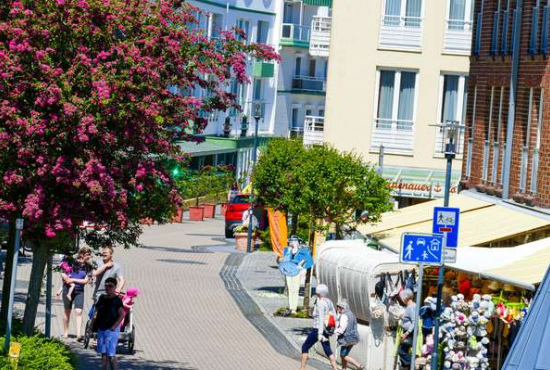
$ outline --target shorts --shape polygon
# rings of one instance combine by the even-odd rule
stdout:
[[[343,358],[349,355],[350,352],[353,346],[354,345],[350,345],[348,346],[342,346],[340,352],[340,356]]]
[[[83,309],[84,305],[84,292],[82,291],[77,291],[76,288],[73,292],[72,296],[72,300],[67,299],[67,295],[69,288],[69,286],[65,285],[63,287],[63,292],[62,290],[64,308],[67,310],[74,308],[77,309]]]
[[[311,348],[318,340],[318,329],[313,329],[309,334],[304,343],[301,350],[302,354],[307,353],[308,353]],[[321,344],[326,355],[329,357],[333,354],[328,337],[325,335],[326,340],[321,342]]]
[[[107,330],[98,330],[97,335],[97,352],[100,354],[105,354],[109,357],[114,357],[116,354],[116,350],[120,332],[120,328],[118,326],[114,331],[109,329]]]

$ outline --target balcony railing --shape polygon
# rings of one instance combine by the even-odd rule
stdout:
[[[380,26],[379,41],[379,47],[384,48],[408,50],[419,50],[422,45],[422,18],[418,17],[407,17],[384,15]]]
[[[310,47],[310,55],[315,56],[328,57],[329,55],[330,40],[331,24],[331,17],[314,16],[312,22],[311,32]]]
[[[324,117],[314,116],[306,116],[304,122],[303,144],[307,146],[312,145],[323,145],[324,139]]]
[[[444,52],[453,53],[464,55],[470,55],[471,51],[472,35],[472,21],[456,20],[447,20],[444,41]]]
[[[533,151],[532,163],[531,176],[530,192],[533,194],[537,193],[537,187],[539,164],[539,149],[535,148]]]
[[[326,92],[326,78],[321,77],[301,76],[294,76],[292,83],[292,89],[295,90],[305,91],[320,92]]]
[[[289,138],[296,138],[303,137],[304,129],[303,127],[297,126],[291,126],[289,130]]]
[[[308,46],[310,39],[310,27],[296,24],[286,23],[282,23],[281,40],[281,44],[284,46]]]
[[[413,151],[414,135],[413,128],[414,122],[409,120],[402,120],[380,119],[381,118],[375,120],[371,142],[371,148],[379,148],[382,144],[386,151],[397,153],[410,153]]]

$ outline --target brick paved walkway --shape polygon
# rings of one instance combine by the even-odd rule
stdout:
[[[235,268],[226,264],[228,248],[192,248],[198,246],[220,246],[224,244],[220,239],[223,232],[223,220],[217,219],[196,223],[186,223],[147,227],[141,240],[145,247],[140,249],[115,250],[115,260],[123,265],[128,286],[137,286],[145,293],[137,299],[135,316],[136,330],[136,354],[132,356],[121,353],[120,357],[121,369],[196,369],[200,370],[243,369],[263,369],[272,370],[299,369],[298,361],[277,352],[254,325],[246,318],[230,293],[231,288],[239,285],[230,278],[235,276]],[[92,351],[82,349],[80,344],[71,340],[71,345],[81,359],[81,369],[97,369],[99,365],[98,359]],[[62,332],[62,302],[54,300],[52,334],[59,337]],[[19,270],[20,279],[27,275],[31,264],[25,264]],[[43,329],[43,307],[40,307],[38,326]],[[23,294],[26,283],[22,280],[18,287]],[[76,333],[72,321],[70,333]],[[53,278],[57,288],[59,277]]]

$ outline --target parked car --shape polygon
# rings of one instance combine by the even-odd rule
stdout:
[[[225,215],[225,238],[232,238],[234,233],[234,228],[242,224],[243,212],[249,209],[249,199],[250,195],[241,193],[234,196],[230,202],[228,203]],[[263,230],[266,226],[266,212],[263,206],[256,203],[254,205],[253,212],[259,223],[259,228]]]

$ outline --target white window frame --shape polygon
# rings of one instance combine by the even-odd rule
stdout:
[[[466,0],[466,7],[463,22],[464,20],[464,31],[471,31],[473,28],[473,23],[475,0]],[[446,29],[450,29],[450,11],[451,9],[450,4],[452,0],[447,0],[446,19]],[[454,18],[453,21],[457,21]]]
[[[439,89],[438,106],[437,110],[438,124],[442,125],[447,123],[445,122],[441,122],[444,108],[444,98],[445,76],[455,76],[459,78],[458,87],[458,96],[456,112],[457,117],[456,121],[458,121],[460,125],[465,125],[467,98],[467,86],[466,81],[469,74],[453,72],[447,72],[443,71],[440,75],[439,82]],[[435,151],[436,155],[440,156],[444,154],[444,148],[447,138],[443,136],[442,141],[438,146],[439,136],[443,131],[440,127],[436,131],[436,140]],[[464,130],[459,130],[459,136],[455,145],[455,149],[457,152],[457,157],[459,158],[463,155],[462,148],[464,141]]]
[[[399,25],[395,25],[395,27],[416,28],[422,28],[423,26],[423,22],[425,10],[426,6],[425,5],[426,0],[420,0],[421,2],[420,19],[420,24],[418,27],[414,27],[406,26],[404,22],[406,16],[406,12],[407,2],[410,0],[401,0],[400,13],[400,20]],[[383,0],[382,5],[382,25],[384,22],[384,20],[387,14],[385,13],[386,9],[386,5],[388,0]]]
[[[269,44],[269,40],[270,34],[271,25],[269,21],[259,19],[259,20],[256,21],[255,35],[254,40],[258,43],[262,43]],[[267,28],[266,37],[265,41],[259,40],[261,35],[260,30],[260,24],[265,24],[263,25]]]
[[[417,119],[417,109],[419,86],[419,71],[414,69],[398,68],[377,68],[376,75],[375,98],[375,105],[373,121],[376,127],[378,119],[379,96],[381,72],[384,71],[395,72],[394,84],[392,114],[392,129],[397,129],[397,122],[400,92],[401,72],[410,72],[415,73],[415,91],[414,98],[413,117],[411,129],[414,131],[414,127]]]
[[[246,18],[237,18],[235,22],[236,27],[241,29],[245,31],[246,37],[244,40],[244,44],[249,44],[251,39],[252,34],[251,27],[251,20]],[[247,25],[247,29],[244,29],[240,26],[244,23],[248,24]]]
[[[209,14],[208,21],[208,38],[211,39],[219,37],[220,36],[214,36],[213,34],[216,29],[214,26],[214,16],[218,16],[221,17],[221,26],[219,31],[216,32],[221,32],[222,29],[223,31],[224,26],[225,18],[223,14],[221,13],[217,13],[213,12]]]

